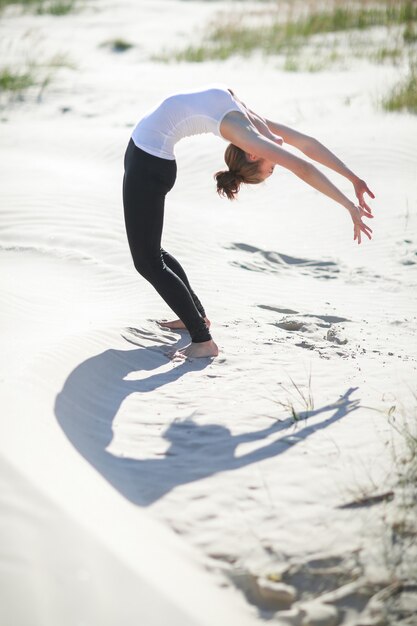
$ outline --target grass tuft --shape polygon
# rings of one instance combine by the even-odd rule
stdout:
[[[406,413],[394,407],[388,414],[388,421],[399,437],[400,443],[393,444],[393,453],[397,479],[397,501],[396,514],[389,524],[389,564],[393,569],[393,578],[397,583],[396,593],[388,595],[385,600],[385,621],[390,626],[396,626],[400,623],[412,624],[415,617],[413,605],[409,603],[410,597],[409,592],[416,592],[416,571],[417,545],[415,539],[417,535],[417,433],[416,419],[405,418]],[[417,394],[413,395],[417,408]]]
[[[289,388],[282,383],[279,383],[281,388],[287,395],[286,400],[278,400],[277,404],[282,407],[285,411],[290,413],[294,423],[306,418],[314,411],[314,401],[312,387],[311,371],[310,371],[307,384],[304,390],[300,384],[297,384],[289,375],[289,379],[291,384]],[[301,403],[302,410],[296,409],[296,405]]]
[[[37,10],[37,14],[49,14],[57,16],[61,16],[66,15],[72,12],[75,8],[76,0],[56,0],[49,2],[45,2],[41,1]]]
[[[412,67],[408,76],[401,83],[394,87],[391,93],[383,102],[383,107],[388,111],[407,111],[413,113],[417,113],[417,71],[416,67]]]
[[[345,0],[332,0],[326,8],[317,0],[311,0],[307,3],[279,5],[279,11],[273,8],[240,12],[234,11],[232,15],[223,15],[209,25],[201,43],[189,46],[181,50],[168,52],[153,58],[159,61],[200,63],[205,61],[224,60],[237,55],[247,57],[255,51],[280,57],[283,70],[293,72],[301,71],[318,72],[337,63],[343,69],[350,58],[363,59],[376,63],[408,64],[410,73],[382,102],[382,107],[389,111],[404,110],[417,114],[417,72],[415,60],[417,37],[417,0],[383,0],[356,2]],[[382,34],[375,27],[385,28]]]
[[[268,22],[258,26],[248,25],[244,15],[234,15],[227,19],[223,18],[222,23],[211,23],[202,45],[188,47],[174,55],[175,60],[180,61],[199,62],[216,59],[224,59],[234,55],[247,56],[255,50],[260,50],[266,54],[278,54],[291,51],[305,43],[309,39],[317,35],[350,31],[362,31],[378,26],[391,27],[405,24],[404,37],[405,42],[415,41],[414,23],[417,19],[417,3],[412,0],[389,1],[371,6],[347,3],[344,7],[337,3],[328,9],[316,9],[311,4],[308,14],[296,17],[291,14],[283,21],[280,13],[272,14]]]
[[[5,8],[6,6],[14,4],[15,5],[29,6],[39,4],[39,0],[0,0],[0,10]]]
[[[121,38],[115,38],[117,39],[108,40],[101,44],[101,47],[105,47],[110,48],[113,52],[117,53],[121,53],[126,51],[132,48],[134,45],[126,41]]]
[[[6,99],[2,100],[0,108],[7,102],[23,101],[27,90],[32,87],[31,97],[34,97],[38,103],[41,102],[45,91],[52,81],[56,71],[63,68],[75,69],[75,65],[70,61],[66,55],[61,54],[57,54],[42,63],[31,62],[15,69],[5,66],[0,69],[0,96],[5,95]]]
[[[33,9],[37,15],[49,14],[57,16],[61,16],[66,15],[74,10],[76,5],[77,0],[0,0],[0,11],[9,5],[19,5],[28,9]]]
[[[417,41],[417,33],[416,24],[412,21],[411,21],[407,23],[405,28],[403,32],[403,39],[405,43],[410,44],[411,44]]]
[[[31,86],[35,84],[35,80],[33,75],[30,72],[18,73],[15,72],[9,68],[6,67],[0,70],[0,91],[8,92],[13,93],[19,93]]]

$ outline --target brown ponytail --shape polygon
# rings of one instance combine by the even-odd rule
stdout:
[[[244,151],[233,144],[229,144],[224,155],[225,161],[229,169],[222,171],[218,171],[214,176],[217,182],[217,193],[222,196],[226,197],[230,200],[235,199],[242,183],[249,184],[258,184],[264,180],[259,174],[258,169],[258,162],[254,161],[249,161]]]

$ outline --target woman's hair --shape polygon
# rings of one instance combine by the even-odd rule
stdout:
[[[214,176],[217,182],[217,193],[222,196],[226,197],[231,200],[235,199],[242,183],[249,184],[257,184],[264,181],[260,175],[258,169],[259,165],[257,161],[249,161],[244,151],[233,144],[229,144],[224,155],[225,161],[229,169],[224,171],[218,171]]]

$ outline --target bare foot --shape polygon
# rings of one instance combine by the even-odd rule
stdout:
[[[182,320],[178,319],[177,320],[169,321],[162,320],[157,322],[160,327],[165,328],[172,330],[186,330],[186,327],[182,321]],[[210,327],[211,323],[208,319],[209,318],[204,318],[205,321],[208,328]]]
[[[217,346],[212,339],[208,341],[199,343],[191,343],[183,349],[177,351],[171,355],[171,358],[184,358],[182,359],[191,358],[214,357],[218,356],[219,351]]]

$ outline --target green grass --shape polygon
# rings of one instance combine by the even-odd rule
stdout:
[[[412,625],[415,614],[412,607],[407,602],[407,588],[415,590],[417,545],[415,540],[417,533],[417,423],[417,394],[413,394],[415,405],[415,414],[413,419],[405,419],[406,412],[393,405],[388,414],[388,420],[393,429],[399,436],[399,442],[393,444],[393,453],[397,486],[396,491],[396,514],[389,522],[388,555],[388,567],[392,566],[392,574],[397,586],[393,593],[388,595],[385,600],[385,618],[388,626],[396,626],[400,623]]]
[[[387,62],[396,65],[400,63],[403,58],[403,48],[397,45],[398,46],[383,46],[379,48],[370,55],[370,58],[378,64],[382,64]]]
[[[394,88],[389,96],[383,100],[383,107],[388,111],[406,111],[417,114],[417,67],[411,67],[410,72],[406,79],[395,87]]]
[[[76,0],[55,0],[46,2],[40,1],[37,10],[37,14],[49,14],[57,16],[62,16],[72,12],[75,8]]]
[[[66,15],[74,10],[77,0],[0,0],[0,11],[9,5],[19,5],[29,9],[33,9],[36,14],[49,14],[57,16]]]
[[[32,87],[32,94],[38,102],[41,102],[45,91],[52,81],[56,71],[61,68],[66,68],[75,69],[74,64],[70,61],[66,55],[58,54],[53,56],[50,60],[42,63],[31,62],[18,68],[13,68],[6,66],[0,69],[0,95],[6,95],[6,99],[12,102],[17,99],[23,100],[27,90]]]
[[[370,0],[355,1],[343,0],[332,0],[324,10],[320,0],[310,0],[310,3],[279,5],[279,10],[264,7],[243,13],[236,10],[231,14],[224,14],[209,25],[199,45],[190,45],[180,51],[171,51],[158,56],[153,60],[198,63],[214,60],[225,60],[233,56],[248,57],[256,51],[269,55],[276,55],[283,70],[293,72],[301,71],[318,72],[335,65],[345,68],[352,58],[363,59],[376,63],[390,63],[398,66],[408,62],[409,76],[394,88],[391,94],[382,101],[382,106],[389,111],[404,110],[417,114],[417,67],[415,59],[417,45],[417,0],[382,0],[374,2]],[[376,27],[385,27],[385,36],[382,40],[380,31],[375,39],[369,32]],[[304,11],[301,15],[300,6]]]
[[[24,73],[15,72],[7,67],[0,70],[0,92],[19,93],[31,86],[35,84],[35,79],[33,75],[29,72],[22,72]]]
[[[411,20],[406,24],[403,34],[403,36],[404,42],[409,43],[413,43],[417,41],[417,27],[415,21]]]
[[[405,412],[404,408],[401,412],[394,404],[388,412],[388,420],[393,429],[399,434],[402,445],[400,453],[394,449],[394,456],[400,478],[399,483],[402,486],[410,486],[417,491],[417,419],[407,420],[404,418]],[[417,393],[413,395],[415,403],[415,410],[417,418]],[[417,507],[417,499],[413,504]]]
[[[302,418],[306,419],[310,413],[314,410],[314,401],[312,389],[312,376],[310,371],[307,384],[303,388],[302,384],[298,384],[289,376],[290,383],[289,387],[281,383],[279,385],[282,391],[285,392],[286,396],[285,400],[281,399],[277,400],[277,404],[283,408],[288,413],[290,413],[295,424],[297,422]],[[296,409],[296,405],[301,404],[301,410]]]
[[[291,51],[305,44],[307,40],[316,35],[349,31],[364,31],[372,27],[381,26],[388,27],[405,24],[404,41],[411,41],[415,36],[414,23],[417,19],[417,3],[413,0],[392,0],[378,5],[366,6],[346,2],[344,6],[336,1],[331,8],[323,10],[315,9],[314,4],[310,4],[309,14],[296,18],[290,13],[284,22],[280,14],[271,12],[271,17],[267,23],[256,27],[246,25],[245,14],[235,14],[228,18],[223,18],[222,23],[213,23],[209,27],[202,44],[195,46],[190,46],[174,55],[175,60],[180,61],[198,62],[215,59],[225,59],[233,55],[247,56],[257,49],[267,54],[279,54]]]
[[[105,41],[102,45],[101,43],[101,47],[106,47],[110,48],[113,52],[119,53],[124,52],[132,48],[133,46],[134,45],[120,38],[114,38],[116,39]]]
[[[35,5],[39,4],[39,0],[0,0],[0,10],[9,5],[21,5],[26,6]]]

